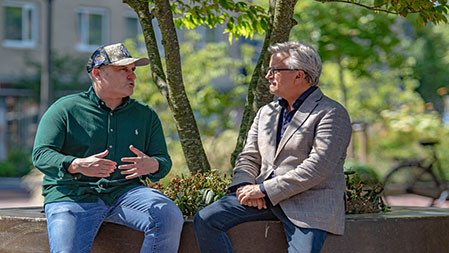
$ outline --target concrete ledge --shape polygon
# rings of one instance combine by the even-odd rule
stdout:
[[[368,253],[373,252],[392,252],[396,253],[405,252],[433,252],[449,252],[449,209],[435,208],[425,208],[395,207],[390,213],[382,214],[346,215],[346,230],[344,236],[329,235],[325,243],[323,252]],[[0,209],[0,252],[10,253],[49,252],[45,216],[41,208],[12,208],[10,209]],[[236,252],[287,252],[287,246],[281,224],[275,221],[246,222],[233,228],[228,232]],[[94,243],[92,252],[106,252],[111,253],[120,252],[139,252],[143,237],[142,233],[120,225],[105,223],[101,228]],[[191,221],[186,221],[184,225],[179,252],[188,253],[198,252]]]

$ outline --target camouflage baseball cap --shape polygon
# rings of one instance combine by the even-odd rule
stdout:
[[[87,63],[86,68],[89,74],[94,68],[98,68],[105,65],[125,66],[133,63],[137,66],[143,66],[149,64],[149,59],[145,58],[133,58],[129,52],[126,48],[122,43],[119,43],[110,45],[103,46],[94,51]]]

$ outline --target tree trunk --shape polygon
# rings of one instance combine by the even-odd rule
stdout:
[[[152,21],[154,15],[150,13],[149,8],[148,1],[142,0],[124,0],[123,2],[128,4],[130,7],[134,9],[137,14],[143,31],[144,39],[147,51],[148,56],[150,61],[150,65],[152,72],[152,76],[155,83],[162,95],[169,101],[168,87],[167,86],[166,79],[162,65],[161,59],[158,48],[153,26]]]
[[[259,57],[258,61],[255,68],[250,81],[243,114],[236,146],[231,156],[231,165],[234,166],[237,157],[242,150],[249,130],[251,126],[253,120],[257,111],[261,107],[256,104],[258,104],[255,99],[256,95],[256,86],[263,86],[258,84],[264,82],[264,72],[262,67],[267,63],[265,63],[266,59],[263,57]],[[267,29],[262,50],[260,55],[268,55],[266,53],[268,48],[271,35],[271,31],[272,27],[271,26]]]
[[[298,23],[293,18],[294,10],[297,0],[271,0],[270,5],[271,21],[269,27],[266,32],[263,48],[257,63],[249,85],[247,99],[246,101],[236,147],[231,156],[231,163],[233,167],[235,164],[235,160],[242,150],[247,137],[248,132],[255,116],[260,107],[273,101],[273,96],[269,92],[269,87],[268,82],[265,78],[271,55],[267,50],[269,46],[276,43],[288,41],[290,32],[293,26]]]
[[[210,166],[202,144],[198,128],[183,84],[180,53],[178,40],[169,1],[167,0],[161,0],[155,1],[155,7],[154,16],[149,10],[148,0],[124,0],[129,6],[135,10],[138,15],[142,28],[148,53],[153,78],[160,91],[166,98],[175,120],[178,133],[188,167],[191,172],[203,171],[202,172],[210,171]],[[162,35],[162,43],[165,50],[165,54],[167,70],[167,77],[165,77],[155,37],[152,20],[156,15]]]

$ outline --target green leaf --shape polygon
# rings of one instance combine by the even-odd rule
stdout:
[[[207,205],[211,204],[214,196],[215,196],[215,192],[213,190],[209,190],[207,193],[205,201],[206,205]]]
[[[380,6],[384,5],[385,1],[383,0],[374,0],[374,7],[382,7]]]

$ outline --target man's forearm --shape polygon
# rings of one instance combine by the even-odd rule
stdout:
[[[72,162],[76,157],[68,155],[64,155],[48,147],[38,147],[33,150],[32,158],[34,166],[45,174],[54,177],[61,177],[65,173],[67,168],[69,167]]]

